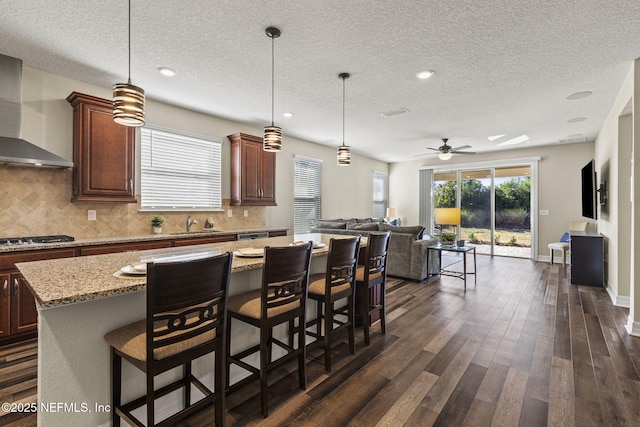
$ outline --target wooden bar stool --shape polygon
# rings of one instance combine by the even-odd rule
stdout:
[[[132,414],[133,410],[146,404],[147,426],[170,426],[215,402],[215,426],[225,426],[225,406],[226,342],[224,338],[227,298],[232,260],[232,253],[179,262],[151,263],[147,265],[146,318],[106,333],[105,340],[111,345],[112,401],[112,426],[119,426],[121,417],[131,425],[138,426],[145,425]],[[122,367],[123,358],[146,374],[147,394],[126,404],[121,403]],[[184,389],[184,409],[159,423],[155,422],[155,399],[181,388]],[[215,351],[214,381],[215,391],[208,390],[191,372],[191,361]],[[156,390],[154,384],[154,376],[183,365],[183,378]],[[195,403],[191,403],[191,385],[195,386],[206,396]]]
[[[359,266],[356,272],[356,290],[358,310],[363,324],[364,330],[365,344],[369,346],[370,340],[370,335],[371,315],[377,312],[380,315],[381,333],[386,334],[386,274],[387,258],[390,232],[384,233],[369,233],[367,239],[367,244],[364,257],[360,262],[364,265]]]
[[[260,377],[261,406],[264,417],[268,416],[268,391],[267,372],[297,356],[298,364],[299,387],[306,390],[306,378],[305,315],[309,276],[309,269],[312,247],[312,241],[304,244],[284,247],[264,247],[264,262],[261,288],[230,297],[228,307],[229,322],[227,324],[227,350],[230,354],[231,318],[243,321],[260,329],[260,343],[235,355],[227,355],[227,385],[229,385],[229,370],[232,363],[252,372],[250,376],[229,387],[227,392],[232,392],[243,385]],[[284,343],[273,336],[273,327],[286,322],[289,326],[288,331],[288,343]],[[248,356],[259,351],[260,367],[256,368],[242,360]],[[274,361],[271,356],[274,343],[286,351],[285,355]],[[294,337],[297,332],[298,339],[297,347],[294,347]]]
[[[317,302],[317,318],[307,323],[307,327],[316,326],[316,332],[307,330],[307,334],[317,339],[324,346],[325,368],[327,372],[331,372],[331,336],[344,328],[348,328],[349,349],[351,354],[355,354],[354,336],[355,324],[354,320],[355,302],[355,277],[360,241],[360,236],[350,238],[338,239],[331,238],[330,242],[326,273],[315,274],[311,276],[308,297]],[[335,302],[347,298],[346,306],[335,309]],[[336,318],[336,315],[346,315],[347,320],[343,321]],[[334,324],[339,324],[335,329]]]

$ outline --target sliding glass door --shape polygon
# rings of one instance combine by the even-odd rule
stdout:
[[[433,207],[460,207],[461,211],[460,238],[477,245],[477,253],[528,258],[532,257],[531,208],[531,166],[511,166],[479,169],[466,169],[434,173],[433,200]]]

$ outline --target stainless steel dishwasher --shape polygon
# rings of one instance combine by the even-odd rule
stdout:
[[[254,233],[238,233],[237,238],[238,241],[243,240],[250,240],[269,237],[269,233],[267,232],[256,232]]]

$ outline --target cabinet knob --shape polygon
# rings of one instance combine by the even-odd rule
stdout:
[[[14,278],[14,283],[13,296],[17,296],[18,292],[18,288],[19,284],[17,277],[15,280]]]
[[[5,279],[3,286],[3,294],[6,298],[8,295],[8,280]]]

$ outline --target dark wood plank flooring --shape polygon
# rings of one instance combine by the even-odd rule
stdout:
[[[624,328],[629,310],[613,306],[605,290],[569,285],[568,271],[560,266],[520,259],[478,256],[478,282],[474,287],[472,275],[465,294],[461,279],[444,277],[421,283],[390,278],[387,295],[387,334],[383,336],[375,325],[371,346],[364,346],[361,329],[356,331],[356,355],[349,354],[345,337],[334,346],[334,370],[325,374],[321,349],[309,351],[307,391],[298,390],[294,362],[270,373],[270,416],[266,419],[261,417],[257,383],[253,383],[227,397],[227,425],[300,426],[431,426],[613,426],[638,425],[640,421],[640,338],[629,336]],[[0,401],[35,399],[34,350],[33,343],[24,348],[0,349]],[[184,427],[214,426],[210,408],[179,424]],[[0,425],[24,426],[36,424],[33,418],[16,418],[0,413]]]

